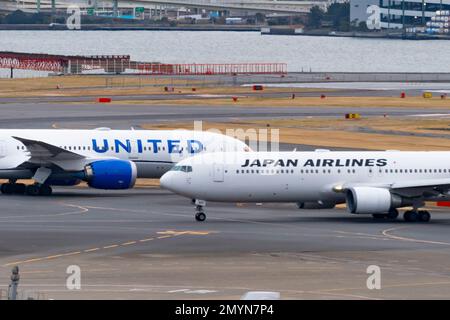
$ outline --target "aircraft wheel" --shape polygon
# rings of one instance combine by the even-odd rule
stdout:
[[[398,210],[396,209],[391,209],[386,216],[389,219],[393,220],[397,219],[397,218],[399,214]]]
[[[52,194],[52,188],[48,185],[41,185],[39,189],[39,195],[48,196]]]
[[[419,216],[417,212],[415,211],[406,211],[404,214],[404,220],[408,222],[416,222],[418,220]]]
[[[39,185],[35,184],[31,185],[28,185],[26,188],[26,193],[27,195],[36,196],[40,194],[40,190]]]
[[[429,222],[431,218],[431,216],[429,212],[427,211],[420,211],[418,214],[419,220],[422,222]]]
[[[12,194],[14,191],[13,184],[9,183],[5,183],[3,184],[2,184],[1,188],[1,192],[4,194]]]
[[[196,222],[197,221],[201,222],[205,221],[206,217],[205,213],[201,212],[197,212],[195,215]]]
[[[380,220],[385,218],[387,216],[384,214],[372,214],[372,217],[377,220]]]
[[[14,184],[13,192],[16,194],[25,194],[26,190],[26,185],[21,183],[17,184]]]

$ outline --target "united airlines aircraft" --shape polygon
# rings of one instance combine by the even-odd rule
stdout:
[[[93,130],[0,130],[0,179],[6,179],[10,181],[1,185],[1,192],[6,194],[19,193],[33,195],[48,195],[52,193],[51,185],[59,185],[70,186],[86,181],[90,187],[101,189],[123,189],[132,188],[137,178],[158,178],[167,171],[176,163],[187,157],[203,152],[234,151],[247,151],[248,147],[242,142],[233,138],[214,133],[207,132],[180,130],[110,130],[105,127]],[[16,181],[20,179],[33,179],[35,183],[27,186]]]
[[[410,152],[392,151],[370,152],[335,152],[324,150],[312,152],[258,152],[246,153],[240,152],[203,154],[181,161],[161,178],[161,186],[196,201],[196,219],[202,222],[206,218],[204,208],[206,201],[231,202],[296,202],[299,208],[310,209],[334,208],[336,204],[346,203],[348,211],[353,214],[370,214],[377,219],[395,219],[399,216],[398,208],[410,207],[403,216],[406,221],[430,221],[430,212],[420,209],[428,201],[444,200],[450,198],[450,152]]]

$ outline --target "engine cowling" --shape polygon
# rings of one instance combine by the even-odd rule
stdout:
[[[297,207],[300,209],[331,209],[335,207],[336,203],[334,202],[329,202],[318,201],[314,202],[299,202],[297,203]]]
[[[354,187],[346,190],[346,198],[347,208],[350,213],[359,214],[387,213],[391,209],[400,207],[404,205],[400,196],[394,195],[387,189],[372,187]]]
[[[85,168],[85,177],[90,187],[98,189],[128,189],[133,187],[136,181],[137,173],[137,169],[135,163],[125,160],[117,160],[101,160],[88,164]]]

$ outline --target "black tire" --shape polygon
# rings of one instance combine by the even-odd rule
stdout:
[[[13,194],[14,191],[13,184],[9,183],[4,183],[6,184],[2,184],[2,188],[1,189],[3,194],[7,194],[8,195]]]
[[[391,209],[387,215],[385,216],[389,219],[394,220],[398,218],[399,213],[397,209]]]
[[[195,215],[196,222],[197,221],[202,222],[206,220],[206,215],[202,212],[197,212]]]
[[[372,217],[377,220],[380,220],[385,218],[386,216],[386,214],[372,214]]]
[[[418,221],[419,219],[419,213],[418,215],[417,211],[411,211],[411,213],[409,215],[409,221],[414,222]]]
[[[429,222],[431,218],[431,216],[429,212],[427,211],[420,211],[419,214],[419,220],[422,222]]]
[[[27,195],[36,196],[40,194],[40,189],[38,185],[32,184],[34,185],[28,185],[26,188],[26,193]]]
[[[405,211],[403,215],[403,217],[406,222],[410,222],[411,221],[410,217],[411,213],[411,211]]]
[[[1,184],[0,189],[1,193],[5,193],[5,184]]]
[[[14,184],[14,193],[17,194],[25,194],[26,190],[26,185],[21,183],[17,184]]]
[[[50,196],[52,193],[52,188],[48,185],[41,185],[39,189],[39,195],[46,196]]]

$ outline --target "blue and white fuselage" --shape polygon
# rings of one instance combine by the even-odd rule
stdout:
[[[136,178],[159,178],[176,163],[188,157],[202,152],[233,151],[248,151],[247,145],[236,139],[215,133],[184,130],[109,130],[105,129],[89,130],[24,130],[0,130],[0,179],[9,179],[11,185],[18,179],[33,179],[40,185],[69,185],[76,181],[84,180],[89,182],[90,186],[105,189],[124,189],[133,186]]]

